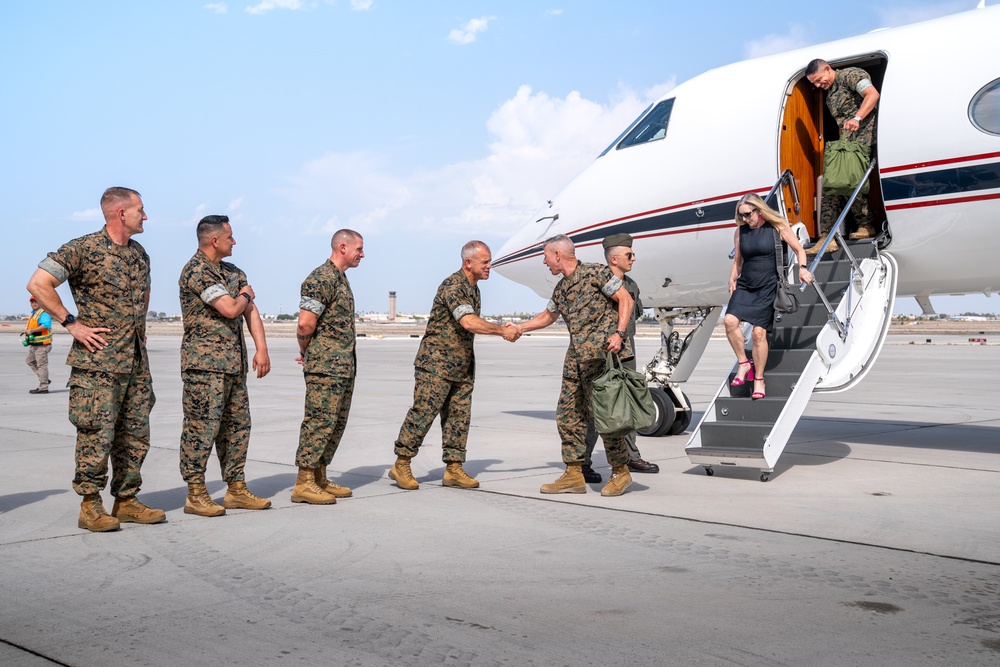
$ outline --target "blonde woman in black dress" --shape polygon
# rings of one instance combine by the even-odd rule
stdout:
[[[773,304],[777,287],[774,229],[797,257],[799,264],[799,280],[808,283],[813,279],[806,267],[806,255],[796,236],[785,219],[767,205],[759,195],[750,192],[740,199],[736,208],[736,222],[738,226],[734,236],[735,255],[729,282],[730,299],[724,321],[727,337],[737,358],[738,366],[732,385],[740,386],[749,381],[754,381],[752,399],[765,397],[764,371],[769,351],[767,335],[772,330],[774,317]],[[747,358],[741,326],[742,321],[752,324],[752,361]]]

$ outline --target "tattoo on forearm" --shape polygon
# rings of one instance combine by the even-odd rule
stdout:
[[[302,340],[309,340],[313,338],[315,334],[297,334],[297,339]]]

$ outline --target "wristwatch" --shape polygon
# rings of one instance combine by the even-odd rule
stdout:
[[[65,327],[77,321],[73,314],[68,314],[64,321],[61,322],[61,326]]]
[[[856,115],[852,118],[856,121],[860,123],[862,120],[862,118],[858,115]]]
[[[249,294],[245,292],[241,292],[240,295],[246,298],[248,302],[252,303],[253,299]]]
[[[627,335],[626,331],[616,330],[614,333],[618,334],[623,340]]]

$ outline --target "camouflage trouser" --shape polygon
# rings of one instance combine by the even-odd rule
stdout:
[[[296,455],[296,465],[300,468],[315,468],[323,464],[330,465],[345,430],[350,410],[355,379],[305,373],[306,389],[304,418],[300,428],[299,444]]]
[[[112,469],[111,492],[115,497],[128,498],[137,494],[141,485],[140,469],[150,446],[149,414],[156,401],[149,374],[132,375],[83,370],[74,368],[70,375],[69,420],[77,427],[76,456],[76,470],[72,488],[80,495],[98,493],[106,487],[109,457]]]
[[[51,349],[51,345],[29,345],[26,361],[27,364],[37,376],[39,380],[39,389],[48,389],[50,382],[48,364],[48,357]]]
[[[592,455],[598,438],[598,434],[593,419],[590,419],[587,423],[587,429],[585,442],[586,446],[585,457],[583,463],[588,466],[592,466]],[[640,460],[641,456],[636,444],[636,433],[633,431],[624,436],[627,446],[630,461]],[[637,370],[636,361],[634,357],[622,362],[623,367],[633,370]],[[630,339],[630,347],[634,352],[635,346],[634,339]]]
[[[593,420],[591,400],[594,379],[605,370],[606,362],[603,358],[579,363],[567,361],[563,370],[562,384],[556,414],[557,427],[562,443],[562,456],[564,464],[584,463],[586,456],[586,443],[587,423]],[[624,465],[629,461],[628,445],[625,437],[607,438],[602,437],[608,462],[612,467]]]
[[[824,195],[822,201],[819,232],[821,236],[828,233],[837,220],[847,203],[848,195]],[[846,238],[853,229],[869,224],[873,224],[866,195],[859,195],[850,208],[855,223],[854,227],[850,227],[850,218],[846,219],[840,231],[842,235]]]
[[[251,420],[245,375],[235,375],[217,372],[190,370],[182,371],[183,393],[182,403],[184,418],[180,443],[180,470],[185,483],[204,483],[206,467],[214,444],[221,467],[223,480],[228,483],[243,481],[251,428]]]
[[[440,414],[442,434],[442,460],[446,463],[466,461],[466,446],[471,415],[471,399],[474,385],[472,380],[460,382],[453,382],[416,367],[413,405],[409,410],[401,427],[394,451],[397,456],[415,457],[435,418]]]

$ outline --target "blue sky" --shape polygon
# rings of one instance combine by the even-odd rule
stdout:
[[[264,313],[297,313],[299,284],[310,270],[328,258],[331,231],[348,226],[364,234],[367,259],[349,273],[359,311],[386,311],[388,291],[397,291],[400,312],[427,312],[439,281],[459,266],[459,248],[469,238],[480,238],[497,250],[507,237],[600,152],[650,101],[672,86],[711,68],[744,59],[974,8],[975,0],[932,2],[841,2],[833,12],[804,11],[801,2],[543,2],[519,1],[259,0],[217,2],[36,0],[5,3],[0,22],[0,135],[4,170],[0,181],[7,252],[1,268],[0,314],[26,312],[25,284],[38,261],[62,242],[102,227],[97,201],[106,186],[122,185],[140,190],[150,219],[139,239],[153,260],[152,309],[178,313],[177,275],[196,249],[194,226],[204,214],[230,214],[237,243],[232,260],[247,272]],[[495,274],[482,287],[484,313],[539,310],[545,303],[528,289]],[[1000,311],[996,298],[934,299],[942,312]],[[899,301],[896,312],[918,312],[912,298]]]

